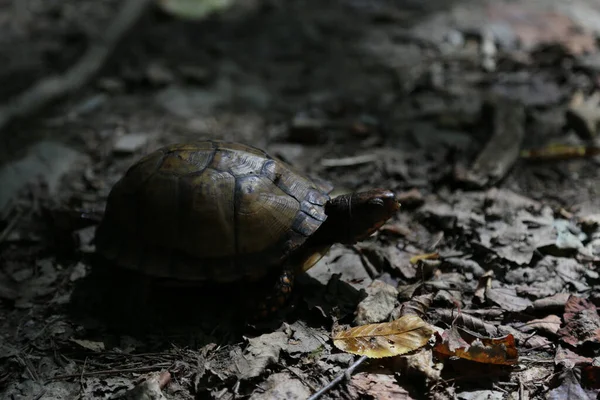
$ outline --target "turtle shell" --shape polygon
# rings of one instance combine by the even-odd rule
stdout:
[[[149,275],[184,280],[210,280],[227,282],[247,277],[259,277],[279,266],[298,250],[326,219],[324,205],[329,199],[330,187],[326,187],[299,173],[290,166],[259,149],[241,144],[214,140],[171,145],[160,149],[144,157],[132,166],[110,191],[103,219],[97,229],[96,248],[101,255],[123,267],[138,270]],[[315,254],[307,252],[303,262]]]

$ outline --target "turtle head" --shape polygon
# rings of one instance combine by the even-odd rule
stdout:
[[[327,217],[326,223],[330,229],[331,239],[337,242],[349,244],[362,240],[368,237],[378,229],[399,210],[400,204],[396,196],[392,191],[383,189],[373,189],[368,191],[345,194],[341,195],[330,200],[327,204],[325,210]]]

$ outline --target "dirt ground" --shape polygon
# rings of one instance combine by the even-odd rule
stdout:
[[[253,0],[201,21],[182,20],[152,5],[125,35],[92,84],[29,116],[12,121],[0,130],[0,394],[3,399],[165,398],[170,399],[307,399],[349,368],[359,357],[334,346],[331,332],[338,327],[388,322],[414,313],[436,329],[429,344],[409,355],[366,360],[320,398],[430,399],[596,399],[600,392],[600,229],[597,131],[600,124],[600,6],[594,1],[470,1]],[[237,141],[263,148],[309,175],[332,181],[338,193],[380,187],[392,190],[402,199],[402,210],[373,237],[351,246],[337,245],[297,283],[291,303],[269,321],[249,324],[239,305],[260,294],[260,286],[158,287],[136,318],[127,313],[126,300],[139,289],[140,276],[109,265],[94,253],[95,224],[81,222],[80,212],[102,212],[110,189],[134,161],[165,144],[209,138]],[[8,105],[36,80],[68,70],[91,44],[102,40],[122,1],[0,1],[0,105]]]

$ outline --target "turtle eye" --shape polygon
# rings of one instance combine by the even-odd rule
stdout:
[[[382,206],[384,206],[384,202],[381,198],[375,197],[376,198],[369,199],[368,202],[369,205]]]

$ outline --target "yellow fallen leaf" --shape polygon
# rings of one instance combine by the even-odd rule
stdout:
[[[428,342],[434,331],[430,326],[419,317],[415,315],[406,315],[398,319],[388,323],[372,324],[359,326],[338,332],[333,337],[335,346],[341,350],[353,354],[362,355],[372,358],[376,358],[389,357],[404,354],[415,350],[423,346]]]
[[[542,148],[536,149],[522,150],[520,153],[521,158],[537,160],[564,160],[587,157],[592,157],[597,156],[600,152],[600,148],[596,146],[577,146],[557,144],[552,144]]]
[[[426,254],[421,254],[411,257],[409,262],[414,265],[415,264],[421,260],[436,259],[440,258],[438,253],[424,253]]]

